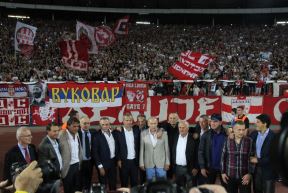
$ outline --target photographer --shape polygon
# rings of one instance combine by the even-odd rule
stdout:
[[[16,176],[14,185],[15,191],[16,189],[15,193],[35,193],[41,183],[43,182],[41,169],[37,167],[37,162],[35,161],[33,161],[30,165],[23,170],[20,174]],[[9,185],[8,187],[8,181],[6,180],[7,181],[0,182],[0,189],[11,190],[13,189],[13,185]]]

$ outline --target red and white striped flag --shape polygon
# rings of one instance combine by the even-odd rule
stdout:
[[[250,123],[255,123],[256,121],[256,117],[261,114],[263,113],[263,97],[254,97],[256,96],[250,97],[241,96],[239,97],[232,97],[222,96],[222,102],[221,106],[222,112],[222,117],[224,122],[230,122],[232,118],[231,112],[232,108],[236,108],[239,106],[244,106],[244,111],[246,116],[248,116]]]
[[[16,25],[14,41],[15,50],[21,52],[21,54],[28,58],[32,56],[33,52],[34,44],[34,40],[36,36],[36,34],[37,28],[33,26],[25,24],[21,22],[17,21]]]

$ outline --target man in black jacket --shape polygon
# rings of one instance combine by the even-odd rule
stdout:
[[[129,180],[130,178],[130,183],[131,187],[138,185],[138,180],[139,162],[140,140],[140,130],[137,128],[132,128],[133,120],[133,118],[131,114],[125,114],[123,118],[123,126],[121,130],[122,131],[117,132],[117,145],[119,150],[118,167],[120,168],[121,186],[124,187],[128,187]]]
[[[22,166],[31,162],[35,160],[37,160],[37,155],[35,146],[31,143],[32,139],[32,135],[30,129],[27,127],[21,127],[17,129],[16,133],[16,137],[18,141],[18,144],[10,149],[5,155],[4,166],[4,179],[6,179],[9,181],[9,185],[12,181],[11,168],[12,164],[18,163],[21,167]]]
[[[196,142],[192,135],[188,132],[189,130],[189,123],[186,121],[179,121],[178,128],[179,126],[179,134],[175,136],[175,138],[173,146],[171,152],[172,162],[175,166],[174,169],[176,180],[177,185],[180,186],[184,186],[186,181],[188,180],[192,180],[192,178],[196,176],[198,172],[197,168],[197,147]]]
[[[217,175],[221,176],[220,177],[221,183],[223,184],[220,171],[221,167],[221,155],[224,143],[225,143],[226,137],[227,137],[223,127],[222,126],[222,119],[221,115],[217,114],[213,114],[211,117],[211,121],[210,123],[211,129],[205,132],[202,136],[200,140],[199,148],[198,153],[198,160],[199,166],[201,170],[201,175],[205,178],[205,182],[210,184],[214,184],[216,180]]]
[[[256,168],[255,168],[253,185],[254,189],[254,193],[275,193],[275,180],[277,176],[276,172],[274,171],[272,167],[270,151],[271,147],[271,143],[275,135],[269,128],[271,121],[269,116],[265,114],[261,114],[256,117],[256,131],[252,132],[250,137],[251,137],[256,148],[256,156],[250,158],[252,163],[256,164]]]

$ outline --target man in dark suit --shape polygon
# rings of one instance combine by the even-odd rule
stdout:
[[[108,181],[110,191],[111,190],[116,190],[116,171],[117,173],[116,166],[116,159],[118,151],[117,148],[115,140],[117,138],[116,136],[116,132],[118,131],[111,131],[110,126],[110,122],[108,117],[102,117],[101,116],[100,121],[101,130],[97,132],[94,139],[93,140],[93,149],[92,147],[93,152],[92,154],[94,158],[97,168],[98,166],[100,177],[99,175],[99,179],[100,183],[106,185]]]
[[[93,167],[92,155],[90,154],[94,151],[91,150],[92,144],[92,140],[95,136],[96,130],[89,129],[90,125],[90,119],[87,117],[82,117],[80,120],[80,125],[81,129],[79,129],[78,133],[83,151],[83,160],[81,165],[80,174],[80,183],[83,191],[84,190],[89,190],[91,186],[92,175]]]
[[[197,165],[197,152],[198,154],[197,146],[196,142],[192,135],[188,132],[189,130],[189,123],[186,121],[179,121],[178,128],[179,126],[179,134],[175,136],[174,144],[173,144],[171,157],[172,155],[172,161],[174,165],[174,169],[176,180],[177,185],[182,187],[189,181],[187,180],[192,181],[193,178],[195,178],[198,172]],[[195,185],[197,184],[192,184]]]
[[[57,170],[57,176],[55,175],[53,179],[44,179],[49,181],[54,180],[60,179],[60,175],[62,167],[62,157],[60,151],[60,146],[57,138],[60,130],[58,126],[54,123],[49,123],[46,128],[47,136],[44,137],[39,145],[38,150],[38,162],[40,165],[43,164],[47,164],[47,161],[51,162]]]
[[[138,185],[138,181],[139,161],[140,139],[140,130],[137,128],[132,128],[133,118],[131,114],[125,114],[123,118],[123,126],[121,132],[117,132],[117,143],[119,150],[119,154],[118,165],[120,169],[120,173],[121,185],[123,187],[128,187],[129,177],[130,181],[131,187]]]
[[[179,118],[177,113],[170,113],[168,117],[168,121],[162,124],[161,123],[159,127],[162,128],[167,132],[169,145],[170,154],[171,155],[172,146],[173,146],[175,137],[176,136],[179,134],[178,124]],[[174,165],[172,164],[170,165],[170,169],[167,172],[167,177],[170,179],[172,179],[173,175],[173,170]],[[172,160],[171,160],[170,161],[171,164],[172,162]],[[171,159],[171,157],[170,155],[170,159]]]
[[[18,162],[20,166],[22,166],[31,162],[37,159],[37,155],[35,146],[31,143],[32,139],[32,135],[30,129],[27,127],[21,127],[17,129],[16,133],[16,137],[18,141],[18,144],[10,149],[5,155],[4,166],[4,179],[6,179],[11,183],[13,179],[12,178],[10,169],[11,169],[12,164]]]
[[[136,129],[140,130],[140,134],[141,132],[142,131],[148,129],[146,117],[144,114],[139,114],[137,117],[137,122],[134,126],[133,124],[133,130]],[[140,174],[140,184],[144,184],[146,181],[146,172],[142,170],[139,170]]]
[[[261,114],[256,117],[256,131],[252,132],[250,137],[251,137],[256,148],[256,157],[251,157],[250,161],[255,164],[256,164],[256,168],[255,168],[253,185],[254,189],[254,193],[275,193],[275,182],[277,175],[275,171],[273,170],[271,160],[270,150],[272,141],[275,135],[269,128],[270,124],[271,124],[271,120],[269,116],[265,114]]]

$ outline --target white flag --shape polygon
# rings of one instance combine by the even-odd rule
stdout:
[[[15,50],[17,51],[21,51],[23,47],[28,46],[33,46],[34,44],[34,40],[36,36],[36,32],[37,28],[33,26],[28,25],[20,22],[17,22],[15,32],[15,36],[14,40],[15,44]]]
[[[85,24],[78,21],[77,20],[76,29],[76,34],[77,40],[84,39],[86,39],[87,40],[89,45],[88,46],[88,53],[91,54],[96,54],[98,53],[98,49],[94,35],[95,33],[95,28],[91,26]]]

